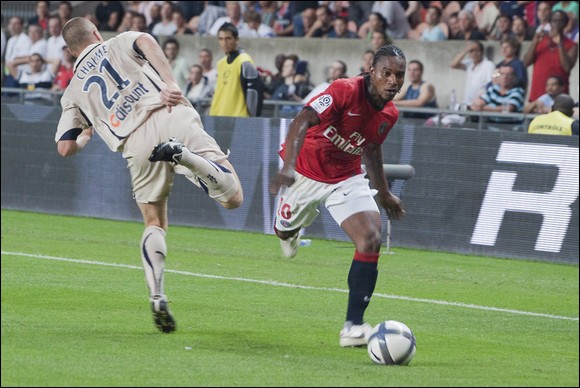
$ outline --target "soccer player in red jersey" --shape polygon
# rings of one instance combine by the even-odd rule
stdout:
[[[384,45],[376,51],[370,71],[356,77],[336,80],[324,91],[310,100],[291,122],[288,134],[280,152],[284,165],[272,180],[270,190],[272,194],[280,194],[276,214],[275,231],[280,240],[284,255],[288,257],[296,256],[300,240],[299,230],[311,224],[318,215],[318,206],[323,203],[333,218],[352,240],[355,246],[354,258],[348,275],[349,297],[345,324],[340,333],[340,346],[366,346],[372,326],[364,322],[363,317],[375,287],[378,273],[377,267],[381,244],[381,225],[380,212],[374,198],[376,194],[378,204],[384,208],[391,219],[398,219],[406,214],[400,199],[391,193],[383,170],[382,143],[397,121],[399,112],[392,100],[402,87],[405,79],[406,59],[401,49],[393,45]],[[360,165],[364,162],[366,171]]]

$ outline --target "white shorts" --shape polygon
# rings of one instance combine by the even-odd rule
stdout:
[[[369,182],[364,173],[334,184],[323,183],[308,178],[295,172],[295,183],[289,187],[284,186],[280,189],[275,226],[278,231],[291,231],[301,227],[308,227],[319,214],[318,206],[323,203],[337,224],[341,225],[344,220],[354,214],[362,212],[374,212],[381,213],[373,197],[378,192],[369,187]]]
[[[173,107],[171,113],[167,112],[166,108],[153,112],[146,122],[128,137],[123,150],[123,156],[127,161],[130,173],[133,193],[136,201],[142,203],[156,202],[168,197],[170,191],[173,184],[173,174],[182,174],[198,185],[192,178],[194,174],[186,168],[182,166],[164,162],[150,162],[148,158],[155,146],[162,142],[167,142],[171,136],[181,142],[190,150],[210,160],[220,163],[227,159],[227,155],[222,151],[214,139],[204,130],[199,114],[190,107],[179,105]]]

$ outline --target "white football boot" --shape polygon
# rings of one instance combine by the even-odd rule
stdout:
[[[366,346],[368,343],[368,339],[373,329],[373,328],[370,324],[366,323],[359,325],[353,325],[352,321],[346,321],[343,328],[340,332],[340,336],[339,343],[341,347],[353,347]]]
[[[296,234],[289,238],[285,240],[280,239],[280,245],[284,256],[290,258],[296,256],[298,249],[300,245],[300,239],[299,232],[296,233]]]

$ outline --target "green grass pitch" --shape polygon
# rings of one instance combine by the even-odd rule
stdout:
[[[50,215],[2,210],[1,235],[1,382],[2,386],[579,386],[579,287],[578,266],[461,255],[392,247],[393,253],[380,256],[378,285],[365,317],[372,325],[391,319],[406,323],[417,337],[417,353],[408,367],[374,365],[364,348],[339,348],[338,334],[345,317],[347,294],[346,278],[354,249],[351,243],[315,240],[292,259],[282,258],[276,237],[269,235],[171,226],[167,237],[168,253],[164,283],[178,327],[174,334],[161,334],[153,325],[139,252],[142,224],[136,223]]]

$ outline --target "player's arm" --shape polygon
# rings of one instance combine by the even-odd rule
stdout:
[[[162,80],[168,86],[160,91],[162,100],[170,112],[172,107],[180,103],[183,96],[181,91],[173,75],[171,67],[167,59],[158,43],[151,35],[144,33],[136,39],[135,44],[138,50],[137,51],[144,56],[158,73]]]
[[[405,211],[402,204],[401,200],[390,191],[387,179],[384,172],[383,166],[382,149],[381,145],[374,144],[370,144],[366,147],[362,156],[366,169],[367,174],[371,183],[372,187],[378,191],[377,198],[379,205],[385,209],[390,219],[399,219],[405,215]]]
[[[304,141],[308,128],[312,127],[319,124],[320,120],[316,112],[309,107],[305,107],[300,111],[292,121],[289,127],[289,131],[285,141],[285,145],[284,164],[281,170],[275,176],[270,186],[270,192],[275,195],[282,185],[291,186],[294,182],[294,172],[297,158]]]
[[[59,154],[64,157],[67,157],[75,155],[83,149],[92,137],[94,132],[92,127],[79,131],[81,132],[78,135],[75,140],[59,140],[57,144],[57,150]]]

